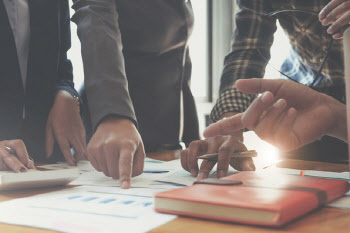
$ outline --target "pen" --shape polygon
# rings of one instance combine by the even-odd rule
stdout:
[[[230,156],[231,160],[233,158],[242,158],[257,157],[257,152],[254,150],[247,150],[249,151],[239,152],[235,152],[232,154]],[[199,159],[204,159],[210,161],[217,161],[218,159],[218,153],[215,153],[211,154],[207,154],[200,156],[196,157]]]
[[[161,170],[157,171],[155,169],[154,171],[150,170],[144,170],[143,173],[153,173],[151,174],[156,173],[167,173],[170,171],[166,171],[164,170],[165,171]]]

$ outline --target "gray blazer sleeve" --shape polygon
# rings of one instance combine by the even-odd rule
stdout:
[[[77,30],[78,36],[81,42],[81,48],[84,67],[85,81],[85,87],[93,128],[96,128],[103,118],[109,115],[115,115],[128,118],[137,124],[136,118],[128,90],[128,85],[125,72],[125,66],[122,51],[122,44],[118,21],[115,0],[73,0],[74,3],[72,8],[76,11],[71,20],[77,25]]]

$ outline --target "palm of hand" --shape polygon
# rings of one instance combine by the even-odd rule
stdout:
[[[278,125],[273,137],[271,143],[277,146],[281,149],[287,151],[298,148],[311,142],[325,135],[334,124],[334,121],[331,108],[329,104],[336,100],[328,96],[319,93],[305,86],[298,84],[290,83],[287,85],[282,84],[281,86],[275,94],[276,98],[282,98],[286,99],[288,103],[288,107],[293,107],[298,111],[294,122],[292,126],[287,126],[280,124],[276,124]]]

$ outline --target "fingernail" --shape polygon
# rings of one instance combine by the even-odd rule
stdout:
[[[220,178],[225,177],[226,174],[225,171],[221,170],[217,172],[217,177]]]
[[[325,11],[322,10],[319,14],[319,18],[322,20],[324,17]]]
[[[333,34],[333,27],[332,26],[328,28],[327,31],[328,34]]]
[[[333,36],[334,39],[341,39],[342,37],[343,36],[339,33],[335,34]]]
[[[206,173],[202,172],[200,172],[198,178],[198,180],[206,179],[208,176]]]
[[[328,24],[328,20],[326,18],[322,21],[322,25],[325,26]]]
[[[19,171],[22,173],[25,172],[27,172],[27,169],[25,167],[21,167]]]
[[[198,171],[197,171],[194,169],[191,170],[191,174],[193,177],[197,177],[198,175]]]
[[[276,103],[273,104],[273,107],[278,108],[279,108],[283,107],[285,102],[284,101],[283,99],[279,99]]]
[[[122,189],[126,189],[130,188],[130,185],[128,181],[123,181],[121,187]]]
[[[266,92],[262,95],[261,100],[266,103],[267,102],[268,102],[270,98],[269,97],[269,92]]]
[[[296,109],[292,108],[291,107],[288,111],[287,116],[290,117],[295,117],[293,116],[297,113]]]
[[[256,169],[254,164],[250,164],[249,167],[250,171],[255,171]]]

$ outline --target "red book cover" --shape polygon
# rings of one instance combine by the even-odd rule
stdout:
[[[207,184],[197,184],[187,187],[159,193],[155,194],[155,208],[158,212],[197,217],[201,218],[248,224],[271,226],[281,226],[341,196],[349,190],[349,184],[347,181],[279,174],[274,174],[267,172],[248,172],[243,172],[220,179],[226,181],[239,181],[234,185],[228,185],[210,184],[216,181],[211,181]]]

